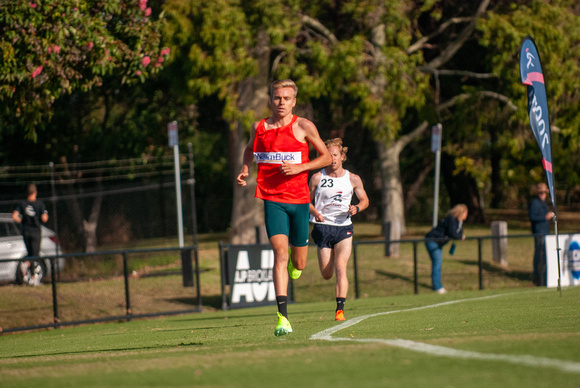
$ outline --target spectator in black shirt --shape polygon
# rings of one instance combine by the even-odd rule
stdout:
[[[549,210],[545,201],[549,192],[546,183],[540,183],[536,185],[536,195],[530,203],[529,210],[529,219],[531,223],[531,230],[534,235],[535,245],[533,264],[533,281],[536,286],[546,286],[547,279],[546,274],[545,236],[549,234],[550,224],[550,220],[554,217],[554,213]]]
[[[22,224],[22,233],[29,257],[36,257],[40,255],[41,232],[41,223],[46,223],[48,220],[48,213],[44,203],[37,199],[37,188],[35,184],[30,184],[27,188],[27,199],[18,204],[12,214],[12,219],[17,223]],[[40,285],[40,280],[37,275],[36,270],[38,266],[35,260],[31,260],[21,263],[21,268],[23,275],[23,279],[25,283],[36,285]]]

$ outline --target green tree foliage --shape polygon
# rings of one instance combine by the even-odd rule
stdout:
[[[453,152],[460,157],[461,168],[476,177],[481,187],[491,190],[491,207],[526,207],[529,194],[529,186],[545,179],[541,164],[540,152],[529,126],[526,89],[521,83],[519,71],[519,56],[521,42],[526,35],[532,36],[537,43],[545,76],[552,129],[552,141],[554,169],[557,188],[569,191],[580,182],[575,167],[578,163],[579,132],[580,119],[576,113],[580,98],[580,55],[580,18],[574,1],[536,1],[517,4],[510,2],[498,2],[477,25],[477,45],[469,47],[463,55],[478,55],[485,60],[470,65],[472,70],[492,74],[493,77],[464,85],[461,91],[470,93],[470,99],[453,109],[452,130],[452,140],[456,145],[464,144]],[[486,97],[486,91],[501,95],[502,100]]]
[[[376,141],[388,142],[395,138],[401,129],[401,123],[409,109],[416,109],[424,105],[428,78],[418,70],[423,61],[422,54],[408,55],[406,51],[415,31],[411,25],[413,10],[405,1],[379,1],[351,0],[342,2],[326,1],[313,2],[303,1],[300,8],[300,27],[290,41],[295,43],[295,47],[286,51],[276,70],[279,78],[291,78],[296,79],[307,98],[316,99],[325,104],[332,120],[330,125],[335,129],[350,127],[371,130]]]
[[[443,124],[444,151],[446,155],[450,193],[469,193],[469,197],[451,199],[502,207],[525,206],[528,185],[543,179],[538,148],[527,123],[525,88],[519,79],[519,47],[524,36],[530,34],[538,44],[546,76],[552,125],[556,183],[570,187],[578,182],[578,135],[579,29],[578,8],[572,0],[517,2],[481,0],[476,2],[347,0],[341,1],[271,0],[168,0],[147,5],[142,1],[7,1],[0,8],[1,47],[0,90],[3,143],[25,129],[38,134],[42,158],[73,154],[75,144],[84,160],[156,155],[167,151],[166,122],[179,121],[181,144],[193,142],[200,200],[212,198],[199,212],[207,211],[207,220],[221,220],[217,229],[228,223],[226,204],[230,203],[231,174],[235,172],[235,148],[253,121],[268,114],[263,79],[293,78],[299,86],[299,113],[313,119],[324,138],[340,136],[350,148],[348,165],[363,177],[374,207],[380,206],[380,184],[386,180],[380,171],[379,151],[413,133],[424,121]],[[422,136],[401,153],[401,195],[430,182],[433,160],[427,136]],[[417,213],[424,222],[428,199]],[[9,149],[11,161],[23,157]],[[261,88],[246,87],[254,83],[259,77]]]
[[[209,2],[198,0],[190,1],[168,1],[164,8],[169,22],[166,27],[164,34],[177,59],[173,69],[176,73],[173,81],[180,99],[191,102],[198,102],[203,98],[215,96],[223,102],[223,111],[219,114],[230,121],[235,121],[237,113],[235,107],[237,96],[235,92],[237,84],[256,72],[256,65],[250,53],[255,37],[249,27],[247,17],[238,1],[220,0]]]
[[[169,50],[159,46],[161,22],[151,20],[151,11],[146,0],[115,1],[39,0],[8,0],[0,8],[0,49],[2,56],[0,67],[0,100],[2,104],[1,118],[3,130],[8,126],[17,131],[23,128],[31,138],[36,138],[36,127],[46,124],[53,113],[52,106],[57,99],[78,90],[85,92],[101,86],[106,78],[115,76],[120,85],[132,85],[143,81],[152,74],[159,71],[162,63],[169,54]]]

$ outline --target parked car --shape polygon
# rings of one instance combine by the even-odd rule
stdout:
[[[10,213],[0,213],[0,260],[11,259],[20,259],[27,256],[27,251],[19,226],[12,219]],[[0,281],[16,282],[17,284],[28,283],[31,279],[31,274],[24,275],[20,267],[21,261],[0,261]],[[41,241],[40,256],[54,256],[62,253],[61,247],[54,231],[41,225]],[[36,281],[40,283],[44,277],[50,273],[50,259],[45,259],[37,263],[36,270]],[[64,258],[58,258],[55,264],[57,271],[62,271],[65,264]]]

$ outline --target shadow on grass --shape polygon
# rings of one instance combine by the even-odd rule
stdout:
[[[397,279],[402,280],[413,285],[414,285],[414,279],[398,274],[385,271],[381,270],[375,270],[375,274],[376,273],[390,279]],[[428,288],[430,289],[431,287],[430,285],[422,282],[418,282],[418,286]]]
[[[202,298],[202,305],[205,307],[221,310],[222,306],[222,296],[218,295],[204,296],[202,294],[201,300]],[[169,298],[165,300],[169,302],[184,304],[184,305],[197,306],[198,301],[196,297],[179,297],[177,298]]]
[[[113,349],[95,349],[79,351],[61,352],[48,353],[36,354],[27,354],[19,355],[15,356],[5,357],[0,356],[0,359],[5,359],[41,357],[52,356],[61,356],[79,354],[102,353],[110,352],[112,353],[116,352],[137,351],[167,349],[179,347],[199,346],[203,346],[203,343],[199,342],[192,342],[186,343],[153,346],[133,347],[128,347]]]
[[[507,268],[502,268],[487,262],[482,262],[482,270],[492,274],[502,275],[506,277],[520,281],[532,281],[532,271],[521,271],[511,270]],[[459,263],[470,266],[478,266],[478,262],[464,260],[460,260]]]

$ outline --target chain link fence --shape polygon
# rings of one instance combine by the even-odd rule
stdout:
[[[170,242],[178,236],[176,189],[174,164],[171,156],[156,158],[145,158],[89,163],[66,163],[37,166],[4,167],[0,174],[0,213],[12,213],[18,203],[26,198],[25,190],[28,183],[35,183],[38,189],[38,199],[44,202],[49,213],[49,220],[46,226],[56,232],[64,252],[90,252],[118,247],[130,248],[143,241],[158,239],[164,239]],[[183,156],[180,161],[179,170],[181,182],[183,225],[185,234],[192,236],[197,232],[197,220],[195,202],[195,181],[191,157]]]

